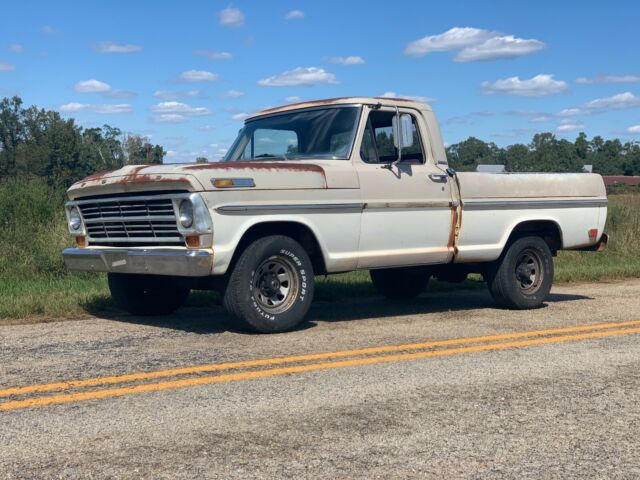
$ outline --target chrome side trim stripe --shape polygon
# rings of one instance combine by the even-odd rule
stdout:
[[[435,201],[433,202],[369,202],[364,204],[364,209],[417,209],[440,208],[444,208],[448,209],[453,207],[453,202],[447,201]]]
[[[325,211],[343,211],[347,212],[356,211],[361,211],[363,207],[363,203],[332,203],[328,204],[291,204],[269,205],[226,205],[215,208],[218,213],[251,213],[264,214],[273,212],[290,211],[302,212],[306,211],[319,213]]]
[[[608,203],[607,199],[597,198],[577,198],[573,199],[547,199],[533,200],[529,199],[525,200],[463,200],[463,210],[494,210],[517,209],[547,209],[570,208],[583,208],[606,207]]]

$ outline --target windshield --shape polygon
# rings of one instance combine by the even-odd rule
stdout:
[[[327,108],[292,112],[261,118],[247,122],[223,161],[258,160],[290,160],[299,158],[348,159],[352,148],[361,107],[351,107]]]

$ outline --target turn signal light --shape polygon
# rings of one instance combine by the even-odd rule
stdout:
[[[591,229],[588,231],[588,235],[591,242],[595,242],[597,238],[598,234],[598,229]]]
[[[87,244],[86,241],[86,237],[84,236],[76,236],[75,238],[76,246],[80,248],[85,248]]]
[[[187,246],[191,248],[196,248],[200,246],[200,237],[197,235],[190,235],[185,237],[185,241]]]

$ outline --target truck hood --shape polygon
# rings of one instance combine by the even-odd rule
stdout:
[[[333,160],[309,162],[289,161],[228,162],[197,164],[171,164],[126,166],[116,170],[96,173],[72,185],[68,191],[68,196],[72,199],[82,196],[165,190],[182,190],[191,191],[218,190],[213,187],[212,180],[219,178],[252,178],[255,184],[250,190],[288,190],[342,188],[358,188],[357,176],[346,161]]]

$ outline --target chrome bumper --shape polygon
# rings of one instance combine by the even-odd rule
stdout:
[[[63,250],[63,256],[66,266],[72,271],[109,272],[140,274],[169,275],[177,276],[198,277],[211,275],[213,263],[213,253],[206,250],[139,249],[109,249],[87,248],[71,248]]]

